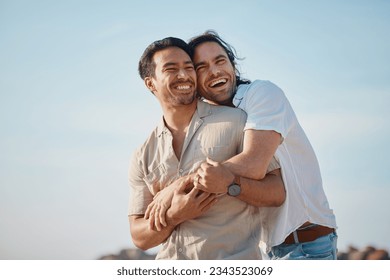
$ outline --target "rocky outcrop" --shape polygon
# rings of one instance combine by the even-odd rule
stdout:
[[[119,252],[119,254],[112,254],[103,256],[98,259],[100,260],[153,260],[155,259],[155,255],[146,254],[144,251],[137,249],[124,249]]]
[[[382,249],[376,249],[376,248],[372,246],[368,246],[360,250],[358,248],[351,246],[350,245],[347,251],[348,252],[339,252],[338,255],[338,259],[341,260],[389,260],[389,254],[386,250]]]
[[[368,246],[360,250],[357,248],[349,245],[347,252],[343,252],[339,251],[338,254],[338,260],[389,260],[390,258],[388,251],[381,249],[377,249],[372,246]],[[138,249],[124,249],[119,252],[119,254],[112,254],[103,256],[98,259],[102,260],[155,260],[155,255],[148,254]]]

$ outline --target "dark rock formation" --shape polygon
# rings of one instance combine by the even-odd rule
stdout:
[[[376,248],[372,246],[368,246],[360,250],[355,247],[351,246],[350,245],[347,252],[338,252],[338,260],[389,260],[389,254],[386,250],[380,249],[376,249]]]
[[[360,250],[357,248],[349,245],[347,252],[343,252],[339,251],[338,254],[338,260],[389,260],[390,258],[389,253],[385,250],[381,249],[377,249],[372,246],[368,246]],[[98,259],[102,260],[155,260],[155,255],[148,254],[138,249],[124,249],[119,252],[119,254],[112,254],[103,256]]]
[[[146,254],[144,251],[137,249],[124,249],[119,252],[119,254],[113,255],[115,254],[106,255],[99,258],[99,260],[153,260],[155,259],[155,255]]]

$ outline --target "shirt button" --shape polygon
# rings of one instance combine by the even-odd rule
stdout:
[[[180,248],[178,250],[181,254],[183,250],[184,249]]]
[[[181,169],[180,168],[179,173],[183,173],[183,169]]]

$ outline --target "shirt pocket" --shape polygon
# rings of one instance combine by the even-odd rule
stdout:
[[[215,161],[220,162],[224,161],[230,158],[236,154],[236,152],[234,148],[228,145],[222,145],[224,146],[206,147],[198,147],[196,150],[195,148],[193,160],[194,165],[198,165],[202,162],[205,161],[207,157]]]
[[[170,177],[168,173],[166,164],[165,163],[161,163],[157,166],[143,178],[150,191],[153,195],[153,196],[167,185],[169,182]]]

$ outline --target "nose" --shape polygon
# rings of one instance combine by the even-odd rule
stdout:
[[[184,69],[179,69],[178,74],[179,75],[177,75],[179,79],[183,79],[188,77],[188,74],[186,70]]]
[[[218,66],[217,65],[213,65],[211,66],[210,66],[209,70],[211,75],[216,76],[220,73],[220,70]]]

